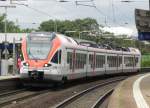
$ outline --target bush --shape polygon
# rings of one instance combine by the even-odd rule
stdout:
[[[142,67],[150,67],[150,54],[146,54],[148,55],[142,55],[142,59],[141,64]]]

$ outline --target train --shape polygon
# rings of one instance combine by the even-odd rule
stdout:
[[[89,77],[99,76],[104,75],[108,75],[124,73],[132,73],[139,72],[140,68],[141,55],[140,51],[136,48],[130,47],[128,48],[112,49],[105,45],[106,46],[99,45],[93,42],[82,40],[77,40],[59,33],[43,32],[35,32],[29,34],[22,39],[22,43],[21,47],[22,49],[23,59],[21,63],[20,72],[20,76],[22,80],[36,80],[41,81],[45,80],[57,82],[66,81],[82,78]]]

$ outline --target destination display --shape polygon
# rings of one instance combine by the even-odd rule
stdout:
[[[50,39],[50,37],[41,37],[31,36],[30,39],[32,41],[49,41]]]

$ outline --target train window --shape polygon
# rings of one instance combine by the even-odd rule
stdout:
[[[60,65],[61,63],[61,53],[62,53],[60,49],[58,52],[58,61]]]
[[[60,50],[56,52],[51,61],[51,62],[59,64],[61,63],[61,50]]]
[[[117,67],[118,65],[118,56],[108,56],[107,58],[107,62],[110,68],[111,67]]]
[[[105,56],[103,55],[96,55],[96,68],[102,68],[105,63]]]
[[[84,68],[84,66],[86,63],[86,54],[76,53],[75,67],[76,69],[80,69]]]
[[[134,57],[124,57],[124,62],[126,67],[129,67],[134,66]]]
[[[76,55],[74,63],[75,67],[75,69],[80,69],[84,68],[84,66],[86,63],[86,54],[76,53],[75,57]],[[70,64],[70,69],[72,69],[73,65],[73,58],[72,60],[73,56],[72,58],[72,52],[68,52],[67,55],[67,63]]]
[[[51,62],[56,63],[58,63],[58,52],[56,52],[51,61]]]

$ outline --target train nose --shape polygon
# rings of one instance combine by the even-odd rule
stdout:
[[[34,72],[33,71],[30,75],[31,78],[36,79],[37,78],[37,74]]]
[[[44,72],[39,71],[41,72],[37,71],[29,71],[29,76],[31,79],[38,80],[43,80],[44,78]]]

